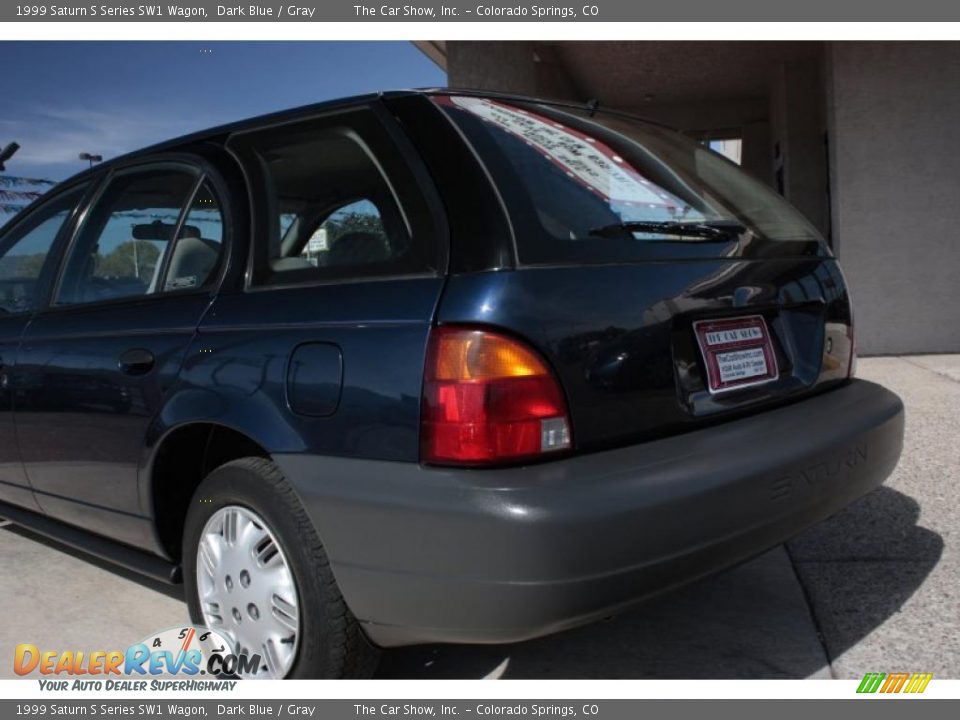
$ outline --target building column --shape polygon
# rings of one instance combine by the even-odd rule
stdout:
[[[754,177],[769,185],[773,184],[770,123],[766,122],[756,122],[741,125],[742,149],[741,166]]]
[[[826,134],[826,96],[820,60],[803,60],[784,63],[777,74],[770,95],[771,140],[773,149],[772,184],[826,236],[830,237],[830,210]]]
[[[960,43],[914,42],[837,42],[830,47],[832,179],[835,246],[853,295],[857,340],[863,354],[960,352],[960,251],[957,244],[957,228],[960,224],[960,177],[960,134],[956,118],[960,117]]]

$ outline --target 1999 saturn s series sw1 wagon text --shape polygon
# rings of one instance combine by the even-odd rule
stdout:
[[[855,377],[854,323],[844,278],[824,239],[780,197],[724,158],[668,129],[598,108],[468,92],[413,91],[352,98],[220,127],[118,158],[65,181],[0,231],[0,516],[122,565],[185,587],[192,621],[227,639],[235,651],[261,655],[256,677],[336,677],[369,675],[381,648],[429,642],[494,643],[520,641],[607,617],[638,600],[755,556],[837,511],[880,484],[896,466],[902,446],[904,408],[895,394]]]

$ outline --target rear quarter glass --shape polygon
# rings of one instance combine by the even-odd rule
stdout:
[[[641,121],[603,113],[591,114],[571,108],[471,96],[439,95],[432,99],[456,123],[481,158],[505,201],[514,227],[519,261],[526,265],[597,264],[650,260],[737,257],[830,256],[822,237],[800,214],[773,191],[718,154],[678,134]],[[724,230],[705,238],[676,228],[702,224]],[[646,223],[643,229],[615,229],[623,223]]]

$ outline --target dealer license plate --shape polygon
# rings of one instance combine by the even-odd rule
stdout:
[[[700,321],[694,323],[694,329],[707,371],[708,390],[712,393],[719,393],[769,382],[778,379],[778,369],[771,338],[763,316],[749,316],[731,319]]]

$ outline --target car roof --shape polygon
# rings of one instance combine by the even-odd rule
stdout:
[[[80,172],[59,183],[64,186],[83,180],[88,176],[100,173],[114,165],[121,164],[140,157],[174,150],[187,146],[219,139],[235,133],[265,125],[282,123],[343,105],[350,105],[368,102],[390,95],[404,95],[415,94],[415,91],[394,91],[390,93],[371,93],[335,99],[282,110],[227,123],[168,139],[112,158]]]
[[[317,113],[340,107],[372,102],[377,100],[413,96],[448,95],[468,96],[554,106],[595,112],[599,110],[596,101],[580,102],[541,98],[516,94],[465,88],[432,87],[375,92],[338,98],[277,111],[247,118],[176,137],[117,156],[78,173],[57,184],[63,188],[100,173],[115,165],[122,164],[143,156],[172,151],[191,145],[218,140],[235,133],[270,125],[278,124],[307,118]],[[629,113],[614,110],[604,107],[600,112],[640,121],[669,129],[674,129],[661,123]]]

